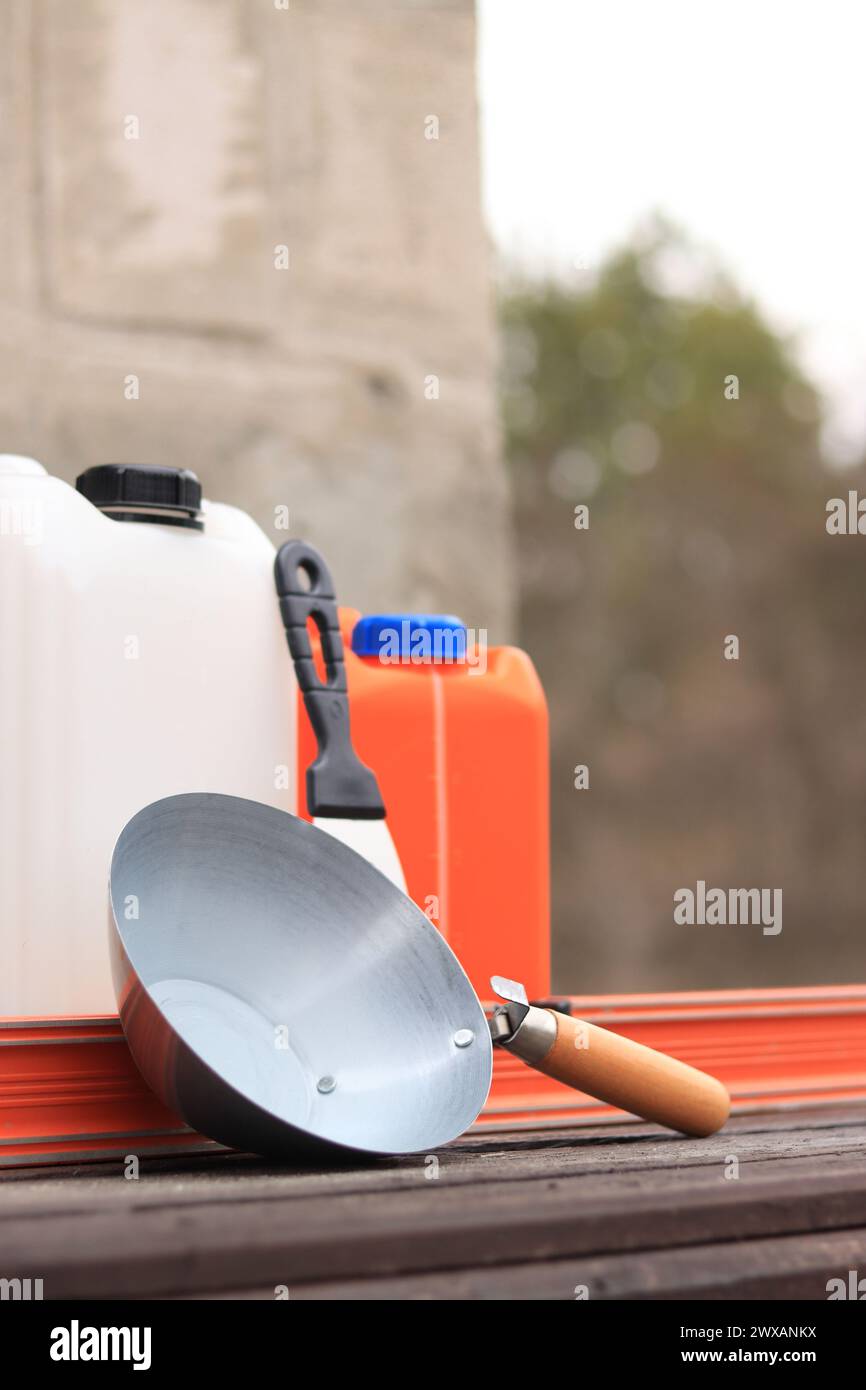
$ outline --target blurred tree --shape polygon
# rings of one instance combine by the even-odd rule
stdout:
[[[820,459],[820,398],[797,364],[795,345],[780,338],[724,274],[671,227],[657,220],[583,286],[512,279],[503,296],[503,411],[515,499],[521,594],[521,640],[538,663],[551,705],[555,980],[558,988],[574,991],[786,985],[865,978],[860,939],[866,868],[860,844],[866,809],[865,597],[861,554],[866,538],[827,536],[825,502],[862,482],[862,477],[829,475]],[[783,931],[771,937],[755,926],[675,926],[672,894],[700,879],[713,886],[783,888]],[[589,790],[574,790],[574,767],[589,765]],[[724,638],[739,637],[739,661],[724,658]],[[588,506],[588,529],[575,529],[575,507]]]

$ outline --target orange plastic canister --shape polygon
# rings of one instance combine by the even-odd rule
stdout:
[[[490,975],[499,974],[524,982],[531,1000],[549,994],[549,791],[547,706],[541,683],[528,655],[512,646],[483,649],[468,643],[458,619],[411,615],[388,615],[361,619],[356,610],[340,609],[353,737],[358,754],[376,772],[410,896],[438,927],[462,963],[482,1001],[491,1000]],[[299,701],[298,808],[305,808],[304,774],[315,754],[315,742],[303,706]],[[448,638],[438,649],[433,639],[443,623]]]

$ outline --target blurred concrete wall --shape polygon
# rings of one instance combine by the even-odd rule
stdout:
[[[305,535],[327,550],[344,599],[362,607],[453,608],[501,638],[512,616],[507,497],[494,403],[494,344],[487,247],[480,210],[472,0],[19,0],[0,0],[0,306],[0,448],[33,454],[68,480],[91,462],[128,459],[194,467],[211,496],[250,509],[275,538],[274,507],[289,505],[292,533]]]

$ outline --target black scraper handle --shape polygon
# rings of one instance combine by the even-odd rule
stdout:
[[[339,624],[333,581],[324,558],[313,546],[302,540],[290,540],[281,547],[275,559],[274,571],[282,618],[298,682],[318,745],[318,755],[306,773],[307,806],[312,817],[359,819],[381,819],[386,815],[375,773],[361,762],[352,745],[343,644]],[[308,624],[310,617],[317,623],[328,680],[322,682],[314,662]]]

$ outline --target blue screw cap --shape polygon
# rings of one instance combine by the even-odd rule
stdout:
[[[357,656],[377,658],[384,663],[429,664],[457,663],[466,660],[467,630],[465,624],[453,614],[368,614],[358,621],[352,633],[352,650]]]

